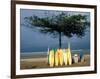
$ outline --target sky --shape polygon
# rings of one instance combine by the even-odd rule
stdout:
[[[37,29],[34,28],[34,29],[21,25],[25,22],[24,18],[29,16],[33,16],[35,15],[41,17],[56,15],[62,12],[60,11],[54,11],[50,10],[50,11],[43,10],[27,9],[20,9],[20,22],[21,20],[20,24],[21,22],[20,26],[21,24],[20,29],[20,48],[21,46],[20,51],[23,52],[38,52],[47,51],[48,47],[51,49],[54,48],[58,48],[59,46],[59,38],[52,38],[52,36],[48,34],[44,34],[40,33]],[[71,49],[75,50],[84,49],[90,49],[90,32],[88,31],[85,36],[81,38],[76,38],[78,37],[74,36],[70,39],[71,45]],[[78,14],[87,15],[87,19],[90,20],[90,13],[86,12],[71,12],[65,11],[65,13],[73,15],[74,14]],[[62,48],[67,48],[68,44],[68,38],[64,36],[62,38]],[[91,28],[87,29],[90,30],[90,29]]]

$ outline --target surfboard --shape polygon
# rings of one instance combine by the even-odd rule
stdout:
[[[55,64],[55,60],[56,48],[53,49],[54,53],[54,66]]]
[[[63,61],[66,66],[68,61],[67,56],[67,51],[66,53],[67,49],[63,49]]]
[[[68,64],[71,65],[72,63],[71,51],[69,47],[67,50],[67,54]]]
[[[55,54],[55,66],[58,66],[59,62],[59,51],[58,48]]]
[[[50,51],[49,53],[49,47],[47,53],[48,64],[50,64],[49,61],[49,55]]]
[[[59,62],[62,67],[63,64],[63,50],[61,49],[59,49],[59,59],[60,61]]]
[[[54,50],[51,50],[49,54],[49,61],[50,67],[53,67],[54,65]]]

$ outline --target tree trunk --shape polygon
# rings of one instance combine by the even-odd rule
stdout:
[[[61,48],[61,32],[59,32],[59,48]]]

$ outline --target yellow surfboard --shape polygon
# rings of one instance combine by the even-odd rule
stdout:
[[[68,60],[67,61],[70,66],[72,64],[72,60],[71,51],[69,47],[67,50],[67,58]]]
[[[63,64],[63,50],[61,49],[59,49],[59,59],[60,61],[59,62],[62,67]]]
[[[58,66],[59,64],[59,50],[57,49],[55,56],[55,66]]]
[[[54,65],[54,51],[52,49],[49,54],[49,61],[50,67],[53,67]]]

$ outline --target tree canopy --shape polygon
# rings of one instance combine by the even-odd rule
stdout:
[[[55,37],[59,36],[59,46],[61,49],[61,36],[67,36],[69,38],[73,36],[74,35],[76,35],[78,37],[83,37],[85,34],[85,32],[88,26],[89,26],[89,22],[87,20],[87,16],[79,14],[75,15],[69,15],[63,12],[57,15],[50,16],[50,17],[48,16],[40,18],[40,17],[34,15],[34,16],[25,17],[24,20],[25,18],[25,20],[29,27],[30,26],[32,28],[38,27],[40,32],[45,34],[49,34],[48,33],[54,36]]]

